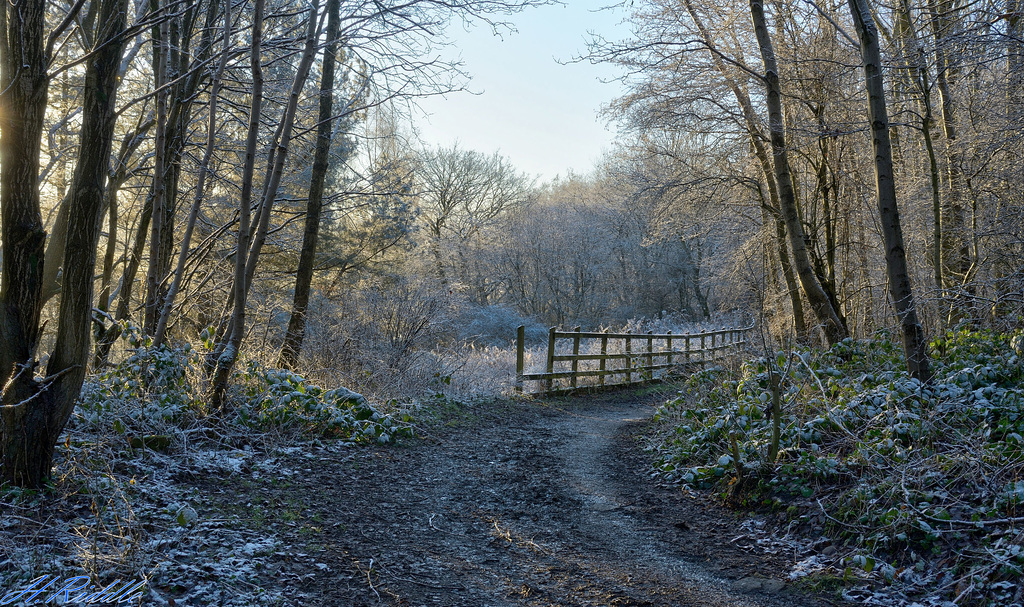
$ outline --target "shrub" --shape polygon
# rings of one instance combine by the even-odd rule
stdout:
[[[958,554],[959,574],[977,575],[972,592],[979,598],[995,596],[993,588],[1024,573],[1024,551],[1015,551],[1021,537],[997,539],[991,532],[1014,524],[1024,490],[1024,376],[1021,361],[1012,344],[1021,335],[957,330],[931,342],[935,380],[926,385],[906,375],[900,347],[884,333],[871,340],[846,340],[824,353],[796,350],[746,362],[736,375],[715,368],[692,375],[676,398],[660,408],[656,417],[666,423],[655,445],[657,471],[662,477],[696,487],[723,487],[739,468],[756,481],[748,503],[792,504],[791,514],[808,520],[822,511],[826,528],[834,537],[875,555],[870,559],[884,578],[930,554]],[[768,458],[772,424],[770,374],[779,374],[782,399],[779,455],[774,462]],[[957,569],[936,566],[930,584]]]
[[[459,337],[464,341],[480,346],[506,346],[515,341],[517,328],[521,326],[525,326],[525,339],[527,343],[544,343],[547,338],[547,328],[531,318],[525,317],[509,306],[499,304],[480,307],[475,306],[465,311],[466,320],[460,324]]]
[[[411,420],[407,415],[398,419],[371,406],[363,396],[344,388],[327,390],[307,382],[302,376],[290,371],[264,367],[252,361],[240,376],[244,391],[243,405],[238,409],[239,419],[245,424],[259,427],[270,426],[299,429],[306,433],[358,442],[388,442],[400,436],[413,436]]]
[[[206,415],[201,376],[202,355],[188,343],[174,348],[163,346],[156,349],[137,327],[126,324],[123,336],[133,348],[123,361],[86,381],[76,410],[78,420],[92,427],[113,429],[119,434],[141,436],[166,433],[174,428],[192,424]],[[399,436],[412,436],[412,427],[409,418],[395,418],[373,406],[361,395],[341,387],[329,390],[314,385],[296,373],[267,367],[251,360],[234,378],[232,392],[237,421],[245,428],[298,430],[310,435],[343,439],[355,442],[388,442]]]
[[[92,426],[110,423],[120,434],[125,432],[150,433],[161,431],[168,426],[181,425],[201,412],[197,370],[201,362],[200,354],[187,343],[178,348],[152,347],[152,340],[137,327],[128,323],[123,323],[122,337],[131,347],[126,358],[116,365],[86,379],[76,410],[78,419]]]

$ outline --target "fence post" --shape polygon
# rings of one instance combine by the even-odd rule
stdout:
[[[525,327],[521,325],[517,327],[516,336],[516,377],[514,391],[517,393],[523,393],[524,357]]]
[[[625,337],[625,351],[626,357],[625,361],[626,377],[626,383],[632,383],[632,375],[631,338],[629,335],[630,331],[627,331],[627,337]]]
[[[648,331],[647,344],[646,366],[647,368],[643,376],[647,380],[654,380],[653,359],[653,331]]]
[[[601,351],[600,349],[601,358],[599,362],[599,370],[602,372],[599,376],[599,385],[603,386],[605,383],[606,359],[604,358],[607,354],[608,338],[605,334],[601,339]]]
[[[686,333],[685,344],[685,360],[687,367],[690,363],[691,353],[691,335]]]
[[[579,362],[578,359],[580,347],[580,334],[581,327],[577,325],[574,329],[575,334],[573,341],[573,354],[572,367],[571,388],[577,388],[577,378],[576,374],[578,371],[578,366]]]
[[[702,332],[701,335],[701,362],[706,364],[707,360],[706,337],[706,333]]]
[[[667,334],[666,343],[667,355],[666,364],[671,367],[673,359],[673,354],[672,333],[670,329]],[[671,370],[668,368],[667,372]]]
[[[554,371],[555,341],[556,327],[551,327],[549,330],[548,349],[547,353],[546,372],[550,376]],[[549,393],[552,389],[552,377],[547,377],[544,382],[545,391]]]

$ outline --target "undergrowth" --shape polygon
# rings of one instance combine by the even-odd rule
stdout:
[[[210,344],[197,348],[188,343],[174,348],[152,346],[150,339],[129,326],[123,334],[133,348],[121,362],[86,380],[76,411],[78,421],[96,425],[108,424],[117,433],[159,433],[212,417],[218,422],[242,430],[271,431],[294,431],[301,436],[333,438],[356,442],[390,442],[393,438],[412,435],[411,419],[406,415],[395,416],[371,404],[361,395],[342,387],[324,389],[292,371],[268,367],[254,360],[237,367],[232,384],[228,410],[215,416],[207,409],[201,376],[204,356]]]
[[[145,580],[145,604],[167,604],[171,596],[181,604],[266,605],[283,603],[279,591],[269,586],[262,569],[276,551],[283,549],[273,528],[257,539],[210,508],[210,499],[191,480],[211,474],[235,480],[302,473],[283,467],[281,453],[332,461],[357,444],[389,443],[413,435],[413,420],[393,402],[378,405],[343,387],[325,389],[294,372],[266,367],[254,361],[239,365],[229,393],[229,407],[220,412],[210,411],[206,403],[203,367],[207,345],[156,348],[137,328],[125,326],[122,360],[87,378],[80,399],[59,443],[51,483],[42,491],[0,487],[0,589],[4,594],[45,574],[67,578],[84,574],[101,587],[116,580]]]
[[[1021,331],[1011,334],[957,330],[930,343],[934,379],[926,385],[906,375],[900,345],[884,333],[871,340],[846,340],[826,352],[786,351],[746,362],[737,373],[714,367],[691,376],[677,397],[661,407],[656,416],[664,425],[654,444],[658,476],[693,487],[718,487],[734,501],[784,512],[794,526],[811,535],[827,534],[835,548],[828,555],[812,554],[793,571],[794,578],[811,573],[872,585],[883,594],[941,604],[1010,604],[1024,597],[1024,532],[1024,373]],[[772,395],[777,393],[781,407],[776,459],[772,460]]]

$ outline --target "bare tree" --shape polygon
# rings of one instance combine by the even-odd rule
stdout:
[[[814,272],[807,251],[803,229],[797,207],[788,157],[779,71],[761,0],[750,0],[750,12],[764,67],[763,81],[766,89],[766,102],[768,110],[770,136],[773,153],[774,169],[781,208],[786,225],[797,273],[809,302],[830,344],[834,344],[847,337],[848,333]]]
[[[326,7],[328,23],[326,32],[327,44],[323,51],[317,136],[308,196],[302,245],[296,275],[292,309],[278,364],[286,368],[293,368],[300,352],[306,325],[306,313],[315,265],[315,261],[323,204],[324,185],[328,170],[329,155],[335,119],[333,90],[335,85],[335,72],[337,60],[340,13],[340,0],[329,0]]]
[[[918,318],[908,270],[902,230],[897,203],[893,168],[888,115],[885,99],[878,35],[867,0],[849,0],[849,7],[860,41],[868,100],[869,118],[875,162],[876,194],[884,241],[887,276],[889,280],[889,291],[900,322],[907,367],[911,376],[925,382],[931,378],[924,333]]]
[[[470,244],[470,240],[494,224],[499,217],[512,211],[527,200],[532,181],[527,177],[517,172],[510,162],[496,153],[490,156],[453,147],[436,149],[424,155],[418,172],[419,180],[420,215],[430,237],[430,249],[437,278],[446,286],[451,280],[453,269],[456,273],[456,280],[466,279],[465,260],[449,260],[446,252],[452,252],[457,256]],[[486,300],[486,288],[478,284],[478,298]]]

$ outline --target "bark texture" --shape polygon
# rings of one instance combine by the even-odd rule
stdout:
[[[327,44],[324,50],[320,90],[317,143],[314,155],[302,243],[296,277],[292,309],[278,364],[285,368],[292,368],[296,364],[305,335],[306,317],[314,268],[321,218],[324,187],[328,167],[334,120],[333,95],[340,14],[340,0],[328,0]]]
[[[749,0],[750,12],[765,71],[763,79],[766,87],[766,101],[769,117],[769,127],[773,156],[774,173],[777,185],[780,205],[793,254],[793,262],[805,294],[818,322],[821,326],[829,344],[834,344],[847,337],[848,333],[814,271],[806,245],[806,239],[800,219],[787,151],[781,88],[778,66],[766,22],[762,0]]]
[[[908,371],[911,376],[927,382],[931,377],[923,328],[919,322],[908,271],[901,225],[896,197],[891,145],[877,30],[873,21],[867,0],[849,0],[849,6],[860,40],[868,101],[875,169],[877,203],[884,242],[887,275],[891,297],[900,324]]]
[[[48,472],[45,443],[38,436],[50,434],[35,378],[35,347],[38,340],[45,239],[39,204],[38,182],[40,143],[47,96],[46,61],[44,47],[45,0],[26,0],[14,6],[5,2],[0,9],[1,29],[0,124],[0,204],[2,208],[3,272],[0,292],[0,385],[4,386],[0,401],[0,480],[28,486],[38,485]]]
[[[2,400],[0,452],[1,480],[24,486],[40,487],[49,476],[55,444],[72,411],[84,379],[89,352],[93,280],[104,193],[115,120],[115,103],[126,16],[126,0],[108,0],[99,7],[94,53],[86,69],[79,159],[69,197],[63,264],[64,276],[56,340],[43,381],[35,380],[35,342],[39,334],[44,234],[39,220],[38,165],[42,116],[46,101],[45,53],[43,49],[44,2],[24,2],[3,17],[11,45],[3,47],[5,89],[3,135],[0,145],[2,155],[4,228],[3,347],[4,364],[0,375],[5,384]],[[21,59],[11,66],[11,57]]]

